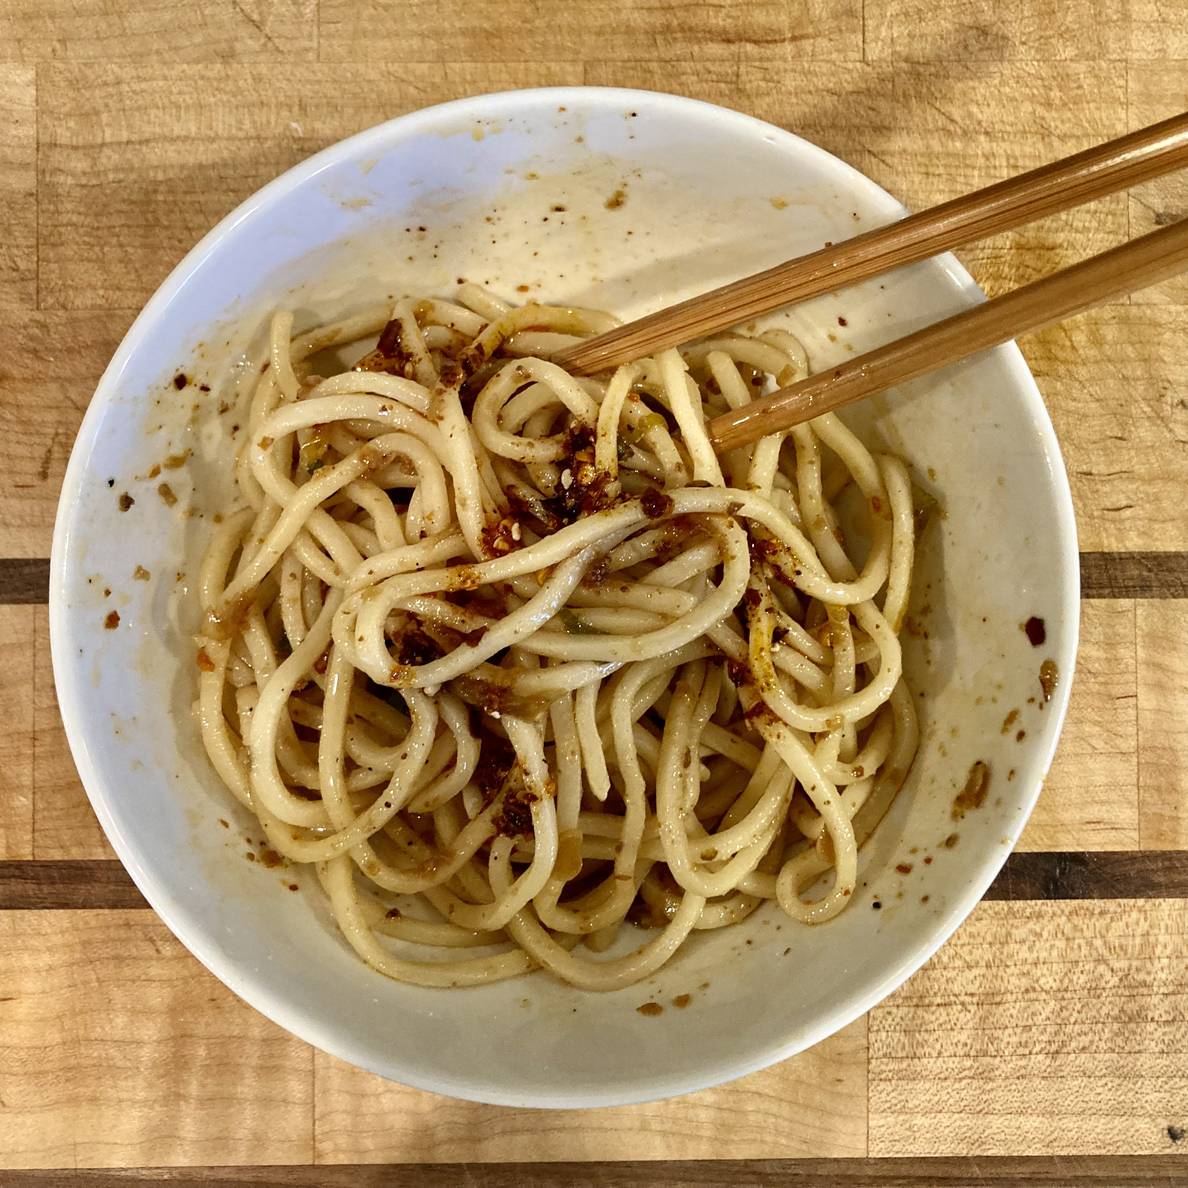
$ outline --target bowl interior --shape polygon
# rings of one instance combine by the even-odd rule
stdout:
[[[256,832],[209,770],[190,711],[194,694],[192,582],[214,511],[227,508],[226,464],[247,357],[274,305],[295,307],[300,327],[391,293],[451,293],[460,277],[487,283],[505,296],[595,305],[630,317],[902,214],[896,201],[836,159],[774,127],[706,105],[648,93],[577,89],[510,93],[447,105],[403,118],[332,148],[261,191],[196,247],[144,310],[102,380],[72,455],[56,530],[51,598],[54,663],[62,712],[83,781],[111,842],[152,904],[196,955],[246,1000],[317,1046],[402,1082],[461,1097],[516,1105],[606,1105],[687,1092],[772,1063],[837,1030],[895,987],[939,945],[981,895],[1020,832],[1051,758],[1067,698],[1077,631],[1076,545],[1067,482],[1045,409],[1017,350],[1003,348],[871,402],[849,420],[909,460],[919,485],[940,501],[922,537],[906,660],[921,712],[922,747],[906,789],[862,856],[863,884],[853,906],[826,927],[799,927],[771,909],[728,931],[700,934],[668,968],[640,986],[601,996],[574,991],[540,974],[483,989],[443,992],[394,984],[364,967],[331,928],[312,878],[289,894],[295,875],[244,861]],[[800,334],[817,369],[981,299],[966,273],[944,257],[806,304],[775,319]],[[990,792],[981,808],[956,821],[951,807],[976,759],[990,764]],[[1045,706],[1037,674],[1049,657],[1064,678]],[[1046,620],[1047,641],[1035,649],[1019,626],[1033,614]],[[151,468],[188,449],[186,465],[150,478]],[[648,1000],[666,1005],[659,1017],[636,1012]],[[165,480],[178,501],[169,506],[158,487]]]

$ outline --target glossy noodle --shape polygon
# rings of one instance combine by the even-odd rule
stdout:
[[[823,924],[844,909],[856,890],[859,850],[899,791],[917,748],[917,727],[898,644],[911,584],[914,521],[910,477],[901,460],[869,449],[834,415],[718,459],[704,431],[707,418],[806,374],[804,350],[788,332],[730,333],[585,379],[549,361],[568,344],[616,324],[606,313],[534,305],[514,308],[469,285],[452,301],[413,299],[294,335],[290,313],[276,313],[235,469],[240,509],[224,512],[201,568],[198,715],[211,763],[281,856],[314,869],[344,937],[369,966],[397,980],[436,987],[477,985],[542,968],[584,990],[613,990],[655,973],[698,931],[733,926],[771,899],[794,921]]]

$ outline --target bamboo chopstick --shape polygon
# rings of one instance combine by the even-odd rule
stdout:
[[[742,279],[580,343],[557,356],[555,361],[569,370],[589,375],[737,324],[748,319],[1081,204],[1188,164],[1188,112],[863,234]]]
[[[1114,298],[1148,286],[1188,268],[1188,222],[1187,218],[918,331],[711,420],[707,428],[716,451],[728,451],[949,364]]]

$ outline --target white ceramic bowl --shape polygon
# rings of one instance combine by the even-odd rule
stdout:
[[[836,158],[784,131],[733,112],[662,94],[565,88],[483,96],[411,114],[337,144],[268,185],[222,222],[177,267],[136,320],[101,381],[73,450],[56,525],[51,582],[52,653],[61,711],[80,774],[106,834],[147,899],[187,947],[238,995],[291,1031],[335,1055],[404,1083],[464,1098],[517,1105],[596,1106],[678,1095],[759,1069],[823,1039],[877,1003],[927,959],[979,900],[1023,827],[1050,762],[1067,702],[1078,626],[1078,555],[1067,479],[1043,402],[1017,349],[1004,347],[866,406],[856,419],[911,461],[922,485],[938,493],[946,515],[925,533],[915,607],[928,638],[909,639],[908,673],[922,692],[923,744],[907,787],[863,855],[861,893],[837,921],[814,930],[764,910],[738,928],[702,935],[652,980],[616,994],[583,994],[540,974],[479,990],[440,991],[397,985],[366,969],[331,928],[315,887],[287,894],[290,875],[244,861],[250,827],[207,765],[192,718],[194,608],[187,594],[209,523],[200,514],[225,505],[228,419],[216,410],[273,305],[292,304],[303,323],[389,292],[450,292],[463,275],[515,299],[521,283],[537,296],[638,314],[904,213],[898,202]],[[947,256],[804,305],[782,319],[800,333],[817,368],[983,299],[968,274]],[[991,764],[991,788],[984,807],[955,823],[950,806],[975,759]],[[192,449],[189,465],[165,474],[180,502],[167,508],[147,473],[168,454]],[[1050,705],[1038,708],[1038,665],[1052,657],[1063,678]],[[690,992],[690,1007],[646,1018],[635,1007]],[[1035,650],[1019,627],[1032,614],[1046,619],[1047,644]],[[1000,727],[1014,708],[1024,740]],[[194,380],[181,392],[170,381],[180,369]],[[111,608],[121,616],[117,630],[102,627]],[[132,580],[137,564],[152,572],[150,582]]]

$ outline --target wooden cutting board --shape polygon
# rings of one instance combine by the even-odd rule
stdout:
[[[808,1053],[737,1083],[670,1102],[595,1112],[506,1110],[455,1102],[387,1083],[312,1050],[240,1003],[196,962],[145,907],[107,846],[79,788],[57,715],[48,654],[45,581],[53,510],[72,439],[99,374],[141,303],[204,230],[264,181],[334,140],[396,114],[463,94],[543,84],[629,85],[681,92],[741,109],[790,128],[845,158],[917,208],[1151,122],[1188,106],[1188,0],[570,0],[569,4],[497,0],[0,0],[0,535],[0,923],[0,1169],[127,1168],[139,1180],[168,1165],[187,1183],[367,1184],[990,1183],[1188,1183],[1188,729],[1188,280],[1174,281],[1031,338],[1025,348],[1059,431],[1073,484],[1083,551],[1083,641],[1068,728],[1037,813],[994,891],[927,967],[872,1013]],[[1188,214],[1188,180],[1178,176],[971,248],[964,259],[991,294]],[[90,1176],[7,1170],[1,1184],[90,1183]]]

